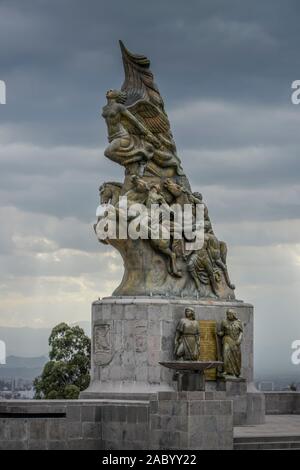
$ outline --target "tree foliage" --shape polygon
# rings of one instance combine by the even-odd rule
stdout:
[[[69,326],[65,323],[61,323],[54,327],[49,338],[49,345],[50,349],[49,354],[50,361],[45,364],[41,375],[34,380],[35,396],[36,399],[77,399],[80,392],[88,387],[90,379],[89,371],[90,365],[91,344],[90,340],[85,334],[83,329],[78,326]]]

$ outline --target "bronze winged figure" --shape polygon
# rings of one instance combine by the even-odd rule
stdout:
[[[109,144],[105,151],[105,156],[115,162],[125,167],[128,173],[143,176],[146,170],[158,176],[163,176],[162,169],[167,168],[173,168],[176,174],[183,175],[180,159],[177,155],[176,148],[170,128],[169,121],[164,109],[164,104],[150,70],[150,61],[145,56],[132,54],[120,40],[125,76],[121,90],[109,90],[106,95],[107,102],[102,111],[102,115],[107,123]]]

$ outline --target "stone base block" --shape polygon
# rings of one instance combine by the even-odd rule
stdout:
[[[173,380],[173,372],[159,365],[159,362],[174,360],[174,337],[177,323],[184,315],[184,310],[187,306],[191,306],[195,309],[196,319],[203,320],[215,320],[219,322],[223,319],[228,308],[235,309],[244,326],[244,340],[242,344],[242,374],[248,382],[252,382],[253,374],[253,306],[239,301],[226,302],[214,300],[201,301],[181,299],[155,298],[109,298],[94,302],[92,306],[92,355],[91,384],[87,391],[82,394],[82,398],[98,398],[100,393],[153,393],[159,391],[170,391],[178,388]]]
[[[178,385],[178,391],[205,391],[205,378],[204,374],[197,373],[193,373],[189,372],[190,373],[178,373],[178,379],[177,377]]]
[[[233,424],[236,426],[242,425],[261,424],[265,423],[265,399],[264,394],[258,391],[253,383],[247,384],[245,380],[232,379],[234,380],[219,381],[217,385],[218,392],[228,399],[233,400]]]
[[[233,449],[233,431],[232,400],[216,400],[206,399],[205,392],[160,392],[151,396],[149,401],[123,402],[112,400],[105,403],[102,410],[102,448],[112,450],[144,449],[155,450],[204,450],[208,449],[221,450]]]
[[[157,450],[177,449],[196,450],[228,450],[233,448],[233,428],[232,401],[227,399],[209,399],[205,392],[180,392],[176,393],[158,393],[150,402],[150,449]]]
[[[244,381],[233,382],[222,389],[217,381],[206,381],[206,389],[219,393],[218,399],[228,399],[234,401],[234,419],[236,424],[243,424],[250,421],[262,422],[263,416],[262,397],[251,388],[252,395],[247,395],[247,386],[253,382],[253,307],[240,301],[197,300],[162,298],[117,298],[113,297],[94,302],[92,306],[92,356],[91,383],[88,389],[80,394],[83,399],[147,399],[155,392],[174,392],[178,387],[173,371],[161,366],[159,362],[174,360],[174,337],[177,323],[184,315],[184,311],[187,306],[192,306],[195,311],[196,319],[222,321],[228,308],[234,308],[243,324],[244,336],[242,347],[242,375]]]
[[[300,414],[300,391],[276,391],[274,392],[264,392],[265,399],[266,413],[267,415],[290,414]]]

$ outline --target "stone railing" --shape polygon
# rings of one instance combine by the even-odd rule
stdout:
[[[279,392],[264,392],[265,398],[265,404],[266,414],[270,415],[279,414],[300,414],[300,392],[295,392],[287,391]]]
[[[126,446],[137,444],[136,448],[147,447],[145,442],[147,438],[145,426],[148,420],[149,403],[141,402],[121,403],[111,406],[103,400],[35,400],[30,401],[12,400],[0,402],[0,450],[18,449],[19,450],[32,449],[36,450],[41,449],[55,450],[66,449],[81,449],[94,450],[106,448],[115,445],[116,437],[113,433],[117,431],[117,420],[120,432],[125,431],[124,440]],[[109,442],[110,438],[113,442]]]

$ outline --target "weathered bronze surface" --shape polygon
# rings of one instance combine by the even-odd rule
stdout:
[[[214,320],[199,320],[200,336],[200,354],[198,359],[203,362],[208,361],[218,361],[217,344],[216,340],[217,326],[217,322]],[[216,380],[217,376],[216,368],[211,368],[205,371],[206,380]]]
[[[237,318],[236,314],[233,309],[228,309],[226,313],[226,318],[222,321],[220,329],[217,334],[222,338],[222,359],[224,364],[223,367],[223,377],[240,377],[241,373],[242,356],[241,355],[241,344],[243,337],[243,326],[241,321]]]
[[[185,308],[185,318],[182,318],[178,323],[176,328],[175,341],[175,348],[174,352],[176,359],[186,361],[197,361],[199,357],[200,353],[200,330],[198,321],[195,320],[195,314],[193,308]]]
[[[142,55],[133,54],[120,42],[125,75],[125,80],[120,90],[109,90],[106,95],[107,103],[103,108],[102,115],[107,125],[109,144],[104,152],[105,156],[125,168],[125,177],[123,182],[105,182],[100,185],[100,202],[102,209],[98,214],[98,219],[94,227],[98,240],[116,248],[122,256],[124,263],[124,273],[122,282],[112,295],[119,296],[135,296],[148,295],[180,297],[234,299],[234,286],[230,281],[226,265],[227,247],[225,242],[218,240],[213,230],[207,207],[203,202],[201,194],[192,192],[188,179],[184,173],[170,127],[163,100],[155,83],[148,58]],[[99,235],[99,225],[109,204],[120,214],[119,197],[125,195],[128,199],[128,204],[141,203],[149,207],[154,203],[168,208],[172,212],[171,206],[176,203],[183,208],[185,204],[191,204],[195,215],[197,205],[201,204],[204,209],[204,244],[202,248],[192,251],[188,251],[186,239],[177,240],[171,232],[171,238],[165,237],[156,240],[151,230],[148,239],[110,238],[103,241]],[[164,233],[164,221],[158,221],[159,229]]]

